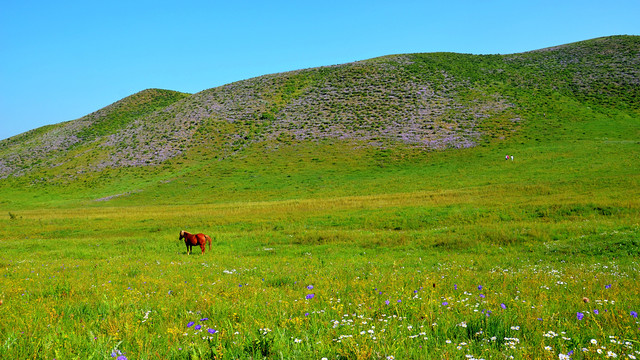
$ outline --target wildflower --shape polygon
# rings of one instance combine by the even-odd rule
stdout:
[[[578,320],[582,320],[584,316],[584,314],[580,312],[577,312],[577,318]]]
[[[638,316],[637,312],[633,311],[631,311],[630,314],[633,318],[637,318]]]
[[[545,348],[544,349],[548,351],[552,351],[552,347],[550,346],[545,346]]]
[[[446,301],[442,303],[442,306],[448,306],[449,305],[448,302],[446,302]]]
[[[599,314],[599,310],[595,309],[594,308],[593,312],[596,316],[597,315]]]
[[[597,345],[597,340],[596,339],[592,339],[590,340],[591,344],[596,345]]]
[[[199,325],[197,325],[193,328],[196,330],[200,330],[202,326],[198,324]]]
[[[308,285],[307,288],[308,290],[312,290],[314,288],[313,285]]]
[[[454,284],[454,290],[457,290],[458,289],[457,284]]]
[[[479,297],[484,298],[485,298],[485,295],[484,294],[480,294]]]
[[[386,305],[389,305],[390,303],[391,302],[387,299],[385,302]]]
[[[315,295],[316,294],[311,293],[313,294],[308,294],[304,297],[308,300],[313,299]]]
[[[215,329],[210,328],[207,330],[209,332],[207,333],[214,334],[217,332]]]
[[[481,286],[483,285],[479,285],[478,288],[478,290],[482,290],[483,287]]]
[[[506,309],[507,308],[505,304],[503,303],[500,304],[500,305],[502,309]]]
[[[610,289],[612,286],[612,284],[607,284],[609,285],[605,285],[606,290],[607,289]]]
[[[206,321],[209,319],[207,318],[204,318],[200,319],[200,321]]]
[[[300,339],[296,339],[298,338],[294,339],[294,343],[300,343],[303,341]]]
[[[190,321],[187,325],[187,327],[190,327],[194,325],[194,324],[193,320],[191,323]]]

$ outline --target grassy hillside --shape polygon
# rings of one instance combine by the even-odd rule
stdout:
[[[634,173],[638,132],[640,37],[622,36],[591,40],[527,53],[500,56],[468,55],[444,53],[394,55],[349,64],[268,75],[223,86],[192,95],[160,90],[146,90],[78,120],[31,131],[0,143],[0,191],[8,208],[34,205],[57,206],[129,193],[132,202],[139,198],[173,202],[210,202],[285,198],[362,193],[410,191],[455,186],[445,181],[477,186],[476,178],[454,177],[431,166],[432,162],[446,164],[453,170],[484,175],[503,183],[513,182],[506,175],[494,174],[495,162],[507,153],[515,153],[522,169],[518,169],[519,182],[539,182],[541,174],[557,181],[568,176],[595,172],[593,163],[600,163],[600,177],[612,167],[632,162],[625,172]],[[189,189],[190,198],[166,196],[165,189]],[[385,169],[404,169],[407,182],[399,182]],[[625,187],[636,178],[621,175]],[[363,181],[370,181],[372,187],[362,187]],[[430,179],[444,178],[445,184]],[[468,148],[460,152],[446,150]]]
[[[35,130],[0,142],[0,338],[0,358],[139,359],[354,359],[563,358],[586,359],[639,357],[640,263],[640,107],[639,103],[640,37],[622,36],[598,39],[513,55],[416,54],[394,55],[348,64],[262,76],[191,95],[161,90],[146,90],[78,120]],[[188,255],[177,234],[182,230],[211,234],[215,241],[204,255]]]

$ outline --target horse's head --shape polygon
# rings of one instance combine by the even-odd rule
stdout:
[[[182,240],[184,237],[185,231],[183,230],[181,230],[179,238],[179,240]]]

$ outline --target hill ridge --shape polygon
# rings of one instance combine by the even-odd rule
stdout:
[[[527,110],[555,93],[582,102],[624,108],[637,113],[640,100],[640,42],[639,36],[614,36],[594,39],[523,53],[506,55],[477,55],[450,53],[422,53],[389,55],[348,63],[260,76],[189,94],[169,90],[149,89],[134,94],[79,119],[37,129],[0,141],[0,179],[58,167],[67,172],[99,171],[105,168],[156,165],[202,146],[207,147],[214,157],[223,158],[257,142],[268,142],[272,148],[292,142],[333,139],[359,142],[382,148],[399,144],[426,149],[466,148],[489,142],[507,139],[516,132],[527,115]]]

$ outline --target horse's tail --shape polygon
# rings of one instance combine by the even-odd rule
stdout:
[[[209,245],[209,249],[211,250],[211,244],[212,240],[210,236],[206,235],[205,234],[205,238]]]

